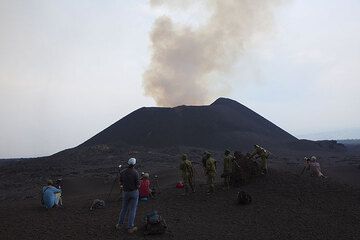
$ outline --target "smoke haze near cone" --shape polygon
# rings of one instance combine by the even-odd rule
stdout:
[[[218,77],[228,72],[245,50],[244,46],[249,42],[255,33],[267,31],[272,27],[272,9],[279,4],[280,0],[263,1],[241,0],[209,0],[204,2],[207,8],[203,11],[210,11],[211,15],[205,23],[197,27],[174,22],[170,16],[162,16],[157,18],[150,34],[152,53],[150,65],[143,75],[143,83],[145,94],[152,97],[159,106],[174,106],[182,104],[205,104],[219,94],[225,94],[228,90],[226,84],[220,81]],[[190,5],[191,1],[177,1],[153,0],[149,3],[154,7],[163,5],[167,7],[186,9],[185,6]]]

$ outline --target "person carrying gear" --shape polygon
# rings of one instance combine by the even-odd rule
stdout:
[[[191,162],[188,158],[186,154],[183,154],[182,157],[182,161],[180,164],[180,169],[183,182],[185,191],[185,195],[187,195],[189,190],[189,185],[191,189],[194,194],[195,190],[193,182],[194,173],[194,169]]]
[[[205,151],[203,154],[202,159],[202,163],[204,170],[206,167],[206,165],[207,155],[210,154],[208,151]]]
[[[320,163],[317,162],[317,158],[314,156],[312,156],[310,160],[310,164],[309,162],[310,168],[311,176],[315,176],[319,177],[326,178],[321,171]]]
[[[266,174],[267,172],[267,160],[269,156],[269,155],[268,151],[258,145],[254,145],[254,150],[252,154],[251,153],[251,158],[255,156],[257,157],[255,158],[260,158],[260,168],[262,172],[262,174]]]
[[[214,188],[214,183],[216,175],[216,160],[212,158],[210,153],[208,151],[206,154],[205,175],[207,176],[207,182],[209,189],[207,193],[208,194],[214,193],[215,187]]]
[[[228,189],[229,191],[230,187],[230,181],[233,168],[234,157],[230,154],[230,150],[225,150],[224,155],[225,155],[224,157],[223,172],[222,176],[224,179],[224,187]]]

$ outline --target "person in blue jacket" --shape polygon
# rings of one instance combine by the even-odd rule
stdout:
[[[42,190],[42,202],[43,204],[47,209],[55,207],[59,205],[59,201],[60,199],[59,194],[56,193],[61,193],[61,190],[53,186],[54,184],[52,180],[48,180],[47,185],[48,186],[44,186]]]

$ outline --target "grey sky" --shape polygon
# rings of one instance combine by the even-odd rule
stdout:
[[[147,1],[93,1],[0,0],[0,158],[37,156],[50,154],[79,144],[135,109],[144,106],[155,106],[153,99],[143,96],[142,75],[149,65],[149,33],[156,17],[166,14],[178,21],[192,25],[200,24],[207,15],[202,9],[151,9]],[[360,2],[355,0],[338,1],[332,0],[305,1],[291,0],[278,7],[274,12],[275,23],[272,32],[255,36],[243,55],[230,72],[217,77],[230,87],[231,91],[227,96],[244,104],[296,136],[307,136],[319,132],[335,132],[348,129],[360,129],[360,96],[358,92],[360,88],[360,30]],[[352,131],[343,131],[342,137],[356,137]]]

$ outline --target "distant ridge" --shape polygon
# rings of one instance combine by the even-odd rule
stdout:
[[[360,139],[345,139],[341,140],[337,140],[337,142],[345,145],[360,145]]]
[[[232,148],[237,149],[251,148],[253,144],[260,144],[268,147],[281,146],[298,140],[296,138],[250,109],[235,101],[227,98],[219,98],[210,105],[202,106],[180,106],[172,108],[154,107],[143,107],[131,113],[110,126],[79,146],[90,146],[103,144],[114,145],[124,145],[154,147],[189,146],[216,149]]]

